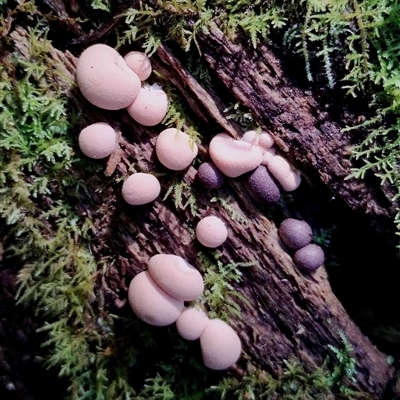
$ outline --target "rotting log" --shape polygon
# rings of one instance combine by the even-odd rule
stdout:
[[[285,74],[279,58],[266,46],[261,44],[256,50],[239,42],[234,44],[226,38],[220,30],[213,28],[209,34],[199,33],[198,45],[203,56],[219,78],[241,103],[248,108],[260,125],[273,135],[280,148],[299,170],[306,174],[310,173],[313,178],[318,176],[321,182],[328,187],[334,195],[344,200],[351,209],[357,212],[368,214],[376,227],[386,231],[394,215],[396,206],[391,200],[393,196],[385,186],[349,177],[354,163],[350,160],[352,145],[351,134],[343,132],[345,123],[335,120],[330,111],[317,101],[312,93],[308,93],[296,87]]]
[[[309,371],[322,364],[330,345],[341,348],[340,331],[344,334],[353,347],[357,368],[356,382],[348,383],[356,389],[370,393],[372,398],[381,398],[393,376],[395,370],[387,364],[385,356],[361,333],[332,292],[325,272],[323,268],[311,276],[304,276],[294,265],[291,258],[281,247],[275,226],[250,199],[239,180],[229,180],[222,193],[243,219],[233,219],[226,209],[217,203],[212,203],[210,194],[197,190],[198,215],[204,216],[211,210],[227,223],[230,238],[221,248],[223,261],[245,262],[256,261],[256,265],[243,269],[243,276],[236,289],[247,301],[241,303],[241,317],[232,317],[230,323],[241,336],[245,354],[264,369],[277,377],[283,366],[283,360],[297,358]],[[291,86],[280,69],[278,61],[264,48],[260,54],[230,42],[217,31],[212,31],[209,36],[201,38],[200,45],[204,55],[225,84],[252,112],[256,119],[274,135],[280,147],[300,170],[313,171],[335,193],[340,196],[354,209],[386,216],[389,214],[377,189],[361,182],[343,181],[350,168],[346,143],[340,133],[341,126],[328,120],[318,120],[317,116],[324,115],[314,99]],[[99,261],[109,257],[114,260],[104,275],[99,274],[107,306],[111,308],[126,307],[126,292],[130,279],[145,268],[148,260],[152,255],[161,252],[180,255],[201,270],[198,254],[202,249],[190,233],[199,217],[193,218],[188,209],[177,209],[170,200],[158,200],[151,204],[135,208],[124,204],[120,194],[120,185],[102,175],[85,178],[90,194],[77,205],[81,214],[91,217],[97,233],[91,249]],[[158,131],[136,125],[125,112],[105,112],[87,104],[75,88],[70,93],[70,99],[84,112],[82,123],[104,120],[121,131],[120,150],[109,162],[106,175],[127,177],[133,164],[137,171],[167,172],[157,162],[153,150]],[[237,127],[224,117],[218,98],[202,88],[167,48],[161,46],[154,58],[154,64],[176,86],[204,123],[218,123],[220,127],[234,135],[239,134]],[[69,51],[62,52],[52,48],[50,53],[73,79],[76,59]],[[195,168],[191,167],[186,171],[176,175],[195,188]],[[202,132],[204,140],[200,157],[206,157],[208,143],[214,132]],[[12,39],[22,47],[24,30],[19,30]],[[175,177],[162,178],[163,195]],[[253,64],[263,68],[263,75],[251,73]],[[238,54],[244,63],[237,63]]]

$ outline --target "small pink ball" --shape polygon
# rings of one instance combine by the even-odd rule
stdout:
[[[137,51],[131,51],[125,55],[124,59],[129,68],[137,74],[141,81],[148,79],[152,72],[152,68],[150,59],[145,53]]]
[[[178,332],[184,339],[189,340],[195,340],[199,339],[202,333],[206,327],[209,321],[209,319],[205,313],[201,310],[196,309],[191,307],[192,308],[185,308],[179,317],[176,322],[176,327]]]
[[[164,130],[158,135],[155,148],[158,159],[167,168],[178,171],[187,168],[198,154],[198,148],[196,144],[191,142],[189,135],[175,128],[169,128]]]
[[[155,200],[159,196],[161,189],[160,183],[157,178],[153,175],[146,173],[136,173],[129,176],[124,183],[122,189],[122,195],[124,199],[128,204],[135,205],[141,205],[149,203]]]
[[[95,159],[99,159],[104,158],[108,156],[115,150],[116,146],[116,140],[117,136],[115,130],[111,126],[106,123],[101,122],[99,123],[95,123],[85,128],[80,132],[78,140],[81,151],[88,157]]]
[[[223,244],[227,238],[228,232],[226,227],[222,220],[215,216],[207,216],[199,221],[196,227],[196,236],[200,243],[207,247],[211,248],[215,248]]]
[[[211,319],[200,336],[200,342],[204,365],[212,370],[222,370],[230,367],[239,359],[241,352],[241,343],[240,339],[234,330],[222,320],[216,319]]]
[[[168,99],[166,94],[160,87],[152,85],[154,86],[146,86],[140,89],[139,93],[135,100],[127,107],[127,111],[134,120],[140,124],[146,126],[153,126],[160,123],[166,115],[168,107]]]
[[[184,308],[184,302],[173,298],[160,288],[151,277],[148,271],[143,271],[134,277],[129,285],[128,294],[128,301],[134,313],[142,320],[149,324],[157,326],[165,326],[173,323],[177,320]]]

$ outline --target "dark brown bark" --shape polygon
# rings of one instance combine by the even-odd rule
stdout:
[[[233,317],[230,322],[242,339],[245,355],[270,373],[278,375],[282,368],[284,360],[297,358],[310,370],[321,364],[329,352],[328,345],[342,347],[339,332],[343,332],[354,349],[354,357],[357,363],[356,381],[350,385],[377,398],[381,398],[394,373],[384,357],[360,331],[333,293],[323,268],[312,275],[304,275],[294,265],[291,257],[281,246],[276,227],[250,199],[239,180],[230,180],[220,194],[248,221],[234,219],[220,204],[211,202],[211,194],[197,189],[198,213],[194,218],[187,209],[176,208],[171,200],[158,200],[148,206],[130,207],[123,202],[120,193],[120,183],[115,183],[113,176],[128,176],[131,164],[138,171],[154,171],[166,173],[162,180],[162,198],[175,176],[196,189],[195,170],[192,166],[187,171],[169,176],[156,160],[154,153],[154,145],[159,128],[149,129],[135,125],[124,110],[114,113],[101,111],[87,104],[77,91],[70,91],[71,100],[85,112],[82,123],[106,120],[122,132],[118,153],[109,161],[106,180],[101,176],[85,177],[91,194],[79,204],[80,213],[88,216],[95,222],[96,234],[93,251],[98,260],[108,256],[115,260],[108,268],[101,283],[109,308],[126,306],[126,292],[130,279],[145,268],[149,258],[156,253],[170,253],[180,255],[201,270],[198,252],[204,250],[193,238],[191,231],[201,216],[211,212],[221,217],[228,225],[229,239],[221,248],[222,261],[246,262],[255,261],[256,265],[243,269],[243,278],[234,288],[248,301],[241,303],[241,317]],[[354,180],[344,181],[351,165],[349,159],[349,137],[340,133],[341,126],[336,122],[332,122],[317,101],[294,87],[281,70],[279,62],[268,49],[263,48],[256,52],[238,44],[231,43],[219,31],[213,30],[209,35],[201,37],[199,43],[204,56],[230,91],[250,109],[256,119],[273,134],[280,148],[301,171],[316,176],[354,210],[386,218],[391,215],[389,203],[378,187]],[[154,67],[168,77],[182,95],[203,124],[216,124],[234,136],[240,135],[240,130],[223,116],[222,101],[202,88],[167,48],[161,47],[153,58]],[[52,49],[51,54],[65,69],[65,73],[73,77],[76,59],[68,52],[62,52]],[[215,131],[205,132],[200,157],[207,158],[207,145]],[[13,38],[20,48],[24,42],[22,29],[20,35],[14,34]]]
[[[346,127],[345,123],[333,120],[328,108],[318,103],[314,96],[295,87],[285,74],[280,61],[268,47],[262,46],[255,50],[249,45],[245,46],[241,43],[231,43],[218,29],[213,29],[209,35],[201,34],[199,41],[200,51],[221,80],[240,102],[250,110],[258,123],[272,134],[280,148],[293,163],[304,175],[311,174],[312,179],[317,175],[323,184],[329,187],[333,194],[344,200],[353,211],[369,214],[374,223],[386,231],[395,212],[395,205],[391,201],[392,194],[389,189],[379,186],[378,182],[372,183],[352,178],[348,178],[354,165],[350,159],[352,144],[352,135],[341,131]]]
[[[15,296],[17,284],[18,265],[4,265],[2,258],[2,245],[0,241],[0,375],[1,379],[0,392],[0,398],[7,400],[28,400],[41,399],[50,396],[54,398],[62,398],[66,388],[65,382],[58,378],[58,372],[46,369],[41,361],[45,352],[41,347],[45,337],[36,333],[40,323],[32,313],[31,309],[15,306]],[[58,379],[58,386],[48,385],[48,382],[53,382]]]

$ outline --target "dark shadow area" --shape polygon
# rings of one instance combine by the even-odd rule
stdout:
[[[67,389],[67,382],[63,379],[58,377],[58,371],[46,368],[43,362],[44,356],[47,350],[40,346],[47,340],[45,334],[35,332],[43,324],[34,314],[34,310],[16,305],[15,296],[17,274],[19,269],[19,264],[16,259],[8,259],[6,263],[0,262],[0,400],[24,400],[53,398],[54,399],[63,399]]]

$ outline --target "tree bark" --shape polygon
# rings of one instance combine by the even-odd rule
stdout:
[[[319,180],[331,190],[334,195],[342,198],[352,210],[370,215],[374,225],[386,232],[395,212],[395,205],[391,200],[393,195],[388,187],[380,186],[378,182],[366,181],[349,177],[353,163],[350,159],[353,144],[351,135],[342,131],[347,125],[339,120],[344,116],[345,107],[343,107],[341,115],[337,116],[330,112],[331,105],[321,105],[312,94],[307,94],[292,83],[285,74],[281,62],[267,46],[261,45],[255,50],[249,45],[245,46],[241,43],[232,43],[217,29],[212,29],[209,35],[201,34],[198,43],[204,57],[225,85],[243,105],[249,109],[259,124],[273,135],[280,148],[299,170],[306,175],[311,174],[312,179],[318,176]]]
[[[195,181],[196,168],[190,167],[183,173],[169,174],[158,162],[154,153],[154,145],[159,128],[145,128],[134,123],[125,111],[107,112],[88,105],[76,89],[70,89],[69,98],[83,111],[82,126],[89,122],[106,121],[121,131],[120,147],[110,159],[104,176],[87,176],[81,171],[75,172],[84,177],[90,192],[78,205],[79,211],[93,220],[97,233],[91,249],[99,260],[113,259],[102,279],[102,289],[109,309],[125,307],[127,286],[134,275],[145,269],[148,259],[156,253],[179,254],[204,273],[198,254],[204,250],[195,240],[191,232],[200,218],[212,212],[222,218],[228,227],[229,238],[220,249],[222,262],[255,262],[255,266],[244,268],[240,282],[234,285],[236,291],[247,300],[240,302],[241,316],[232,316],[230,323],[241,337],[245,355],[276,377],[282,370],[284,360],[296,358],[309,370],[321,365],[329,352],[328,345],[342,348],[341,331],[353,347],[357,373],[355,382],[348,382],[352,388],[370,393],[371,398],[382,398],[394,374],[394,369],[387,364],[385,357],[356,326],[332,291],[324,267],[311,275],[301,274],[280,242],[275,225],[250,198],[239,179],[229,179],[220,194],[242,218],[235,218],[220,203],[211,201],[213,195],[198,188]],[[341,133],[342,126],[332,119],[315,99],[293,86],[282,70],[278,59],[264,46],[256,51],[238,43],[231,43],[219,30],[211,30],[210,34],[199,35],[199,45],[203,55],[227,89],[251,111],[256,120],[273,135],[280,148],[300,171],[312,178],[316,177],[353,210],[369,214],[385,222],[392,214],[391,204],[379,186],[353,179],[344,180],[350,170],[349,151],[350,137]],[[235,136],[240,136],[240,128],[224,117],[222,100],[202,87],[167,47],[161,46],[152,59],[154,67],[171,81],[204,125],[210,124]],[[120,193],[121,186],[113,177],[125,177],[130,174],[132,165],[136,171],[154,171],[167,173],[160,179],[163,187],[161,197],[150,205],[132,207],[125,204]],[[194,218],[188,208],[176,207],[171,199],[161,200],[175,178],[181,179],[196,192],[198,211]],[[62,52],[52,48],[51,56],[58,60],[65,73],[73,78],[76,59],[69,51]],[[207,145],[215,131],[204,131],[199,159],[207,159]],[[24,31],[20,30],[12,37],[18,47],[23,46]],[[244,365],[244,355],[238,366]]]

